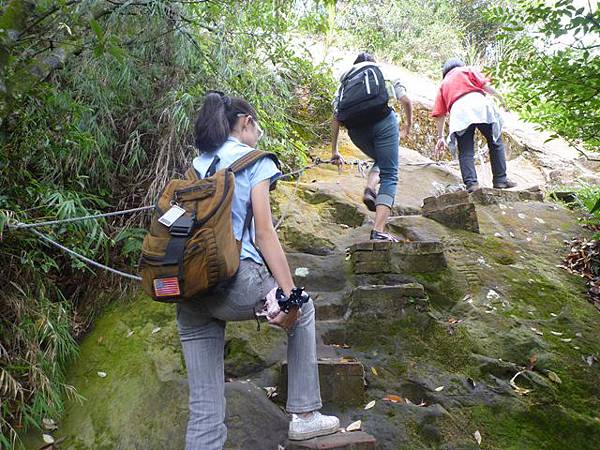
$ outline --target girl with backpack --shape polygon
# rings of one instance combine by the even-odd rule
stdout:
[[[465,66],[464,62],[456,58],[451,58],[445,62],[442,72],[443,78],[431,114],[435,118],[438,132],[438,138],[435,148],[435,153],[438,158],[445,147],[449,147],[454,155],[457,146],[460,169],[463,181],[469,193],[473,192],[479,189],[474,161],[474,133],[477,128],[483,134],[488,144],[493,177],[493,188],[505,189],[515,187],[516,183],[507,179],[505,154],[501,136],[502,124],[500,113],[485,94],[493,94],[502,100],[497,91],[491,87],[490,81],[474,68]],[[449,137],[448,144],[444,138],[444,125],[447,114],[450,116],[449,125]]]
[[[234,234],[241,243],[240,265],[236,276],[197,301],[177,304],[177,324],[188,374],[189,388],[189,417],[186,436],[186,450],[217,450],[223,448],[226,440],[224,381],[224,337],[226,321],[255,320],[255,312],[270,291],[279,286],[281,299],[297,304],[306,301],[300,308],[292,307],[269,318],[269,322],[286,330],[288,334],[288,388],[287,411],[293,414],[289,429],[289,438],[293,440],[307,439],[336,432],[339,427],[339,418],[320,414],[321,403],[316,352],[315,323],[315,310],[311,298],[299,288],[295,288],[290,269],[272,222],[269,195],[270,186],[281,174],[273,159],[263,158],[236,174],[232,214]],[[263,133],[258,123],[256,111],[248,102],[213,91],[207,94],[195,124],[195,144],[201,154],[193,160],[193,167],[200,176],[204,176],[210,169],[217,170],[228,167],[241,157],[253,151]],[[249,232],[244,232],[246,216],[250,209],[254,219]]]
[[[347,128],[350,139],[365,154],[376,161],[369,172],[363,196],[363,202],[369,210],[376,213],[374,226],[370,235],[370,240],[385,240],[397,242],[398,238],[384,231],[385,225],[394,203],[398,178],[399,139],[408,136],[412,122],[412,104],[403,85],[398,81],[392,83],[391,95],[401,102],[406,114],[406,126],[399,134],[399,122],[395,111],[388,106],[389,95],[387,83],[380,68],[376,63],[375,58],[368,53],[360,53],[349,70],[342,74],[334,102],[334,115],[332,123],[332,162],[340,166],[345,162],[338,150],[338,139],[340,124]],[[380,187],[376,194],[378,183]]]

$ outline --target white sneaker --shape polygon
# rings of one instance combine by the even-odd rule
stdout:
[[[304,440],[334,433],[339,430],[340,422],[336,416],[330,416],[322,415],[319,411],[314,411],[311,417],[305,419],[298,415],[294,414],[292,416],[292,421],[290,422],[288,436],[290,440]]]

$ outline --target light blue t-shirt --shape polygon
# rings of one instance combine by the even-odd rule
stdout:
[[[235,177],[235,186],[234,197],[232,201],[232,222],[234,234],[237,240],[242,240],[241,259],[251,259],[258,263],[263,265],[263,260],[250,241],[255,239],[255,228],[253,219],[251,226],[251,233],[243,232],[244,225],[251,200],[251,189],[260,182],[269,179],[271,184],[280,177],[281,173],[271,158],[266,157],[259,160],[249,167],[237,173]],[[255,149],[242,143],[231,135],[226,142],[218,149],[213,152],[201,154],[193,160],[193,166],[200,176],[204,177],[216,155],[221,159],[215,169],[219,170],[230,166],[237,160]]]

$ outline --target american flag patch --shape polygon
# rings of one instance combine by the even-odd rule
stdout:
[[[178,277],[170,277],[168,278],[153,279],[154,291],[156,297],[169,297],[178,296],[181,294],[179,284]]]

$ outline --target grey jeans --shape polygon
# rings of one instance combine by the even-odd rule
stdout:
[[[264,265],[260,265],[251,260],[247,259],[241,261],[237,275],[225,286],[216,290],[213,294],[198,301],[177,305],[177,323],[188,373],[189,391],[189,417],[186,436],[186,450],[221,450],[226,441],[224,381],[224,338],[226,321],[253,320],[255,308],[277,284]],[[322,408],[316,353],[315,322],[315,312],[312,300],[303,306],[300,319],[288,333],[288,386],[287,411],[294,413],[310,412]]]

